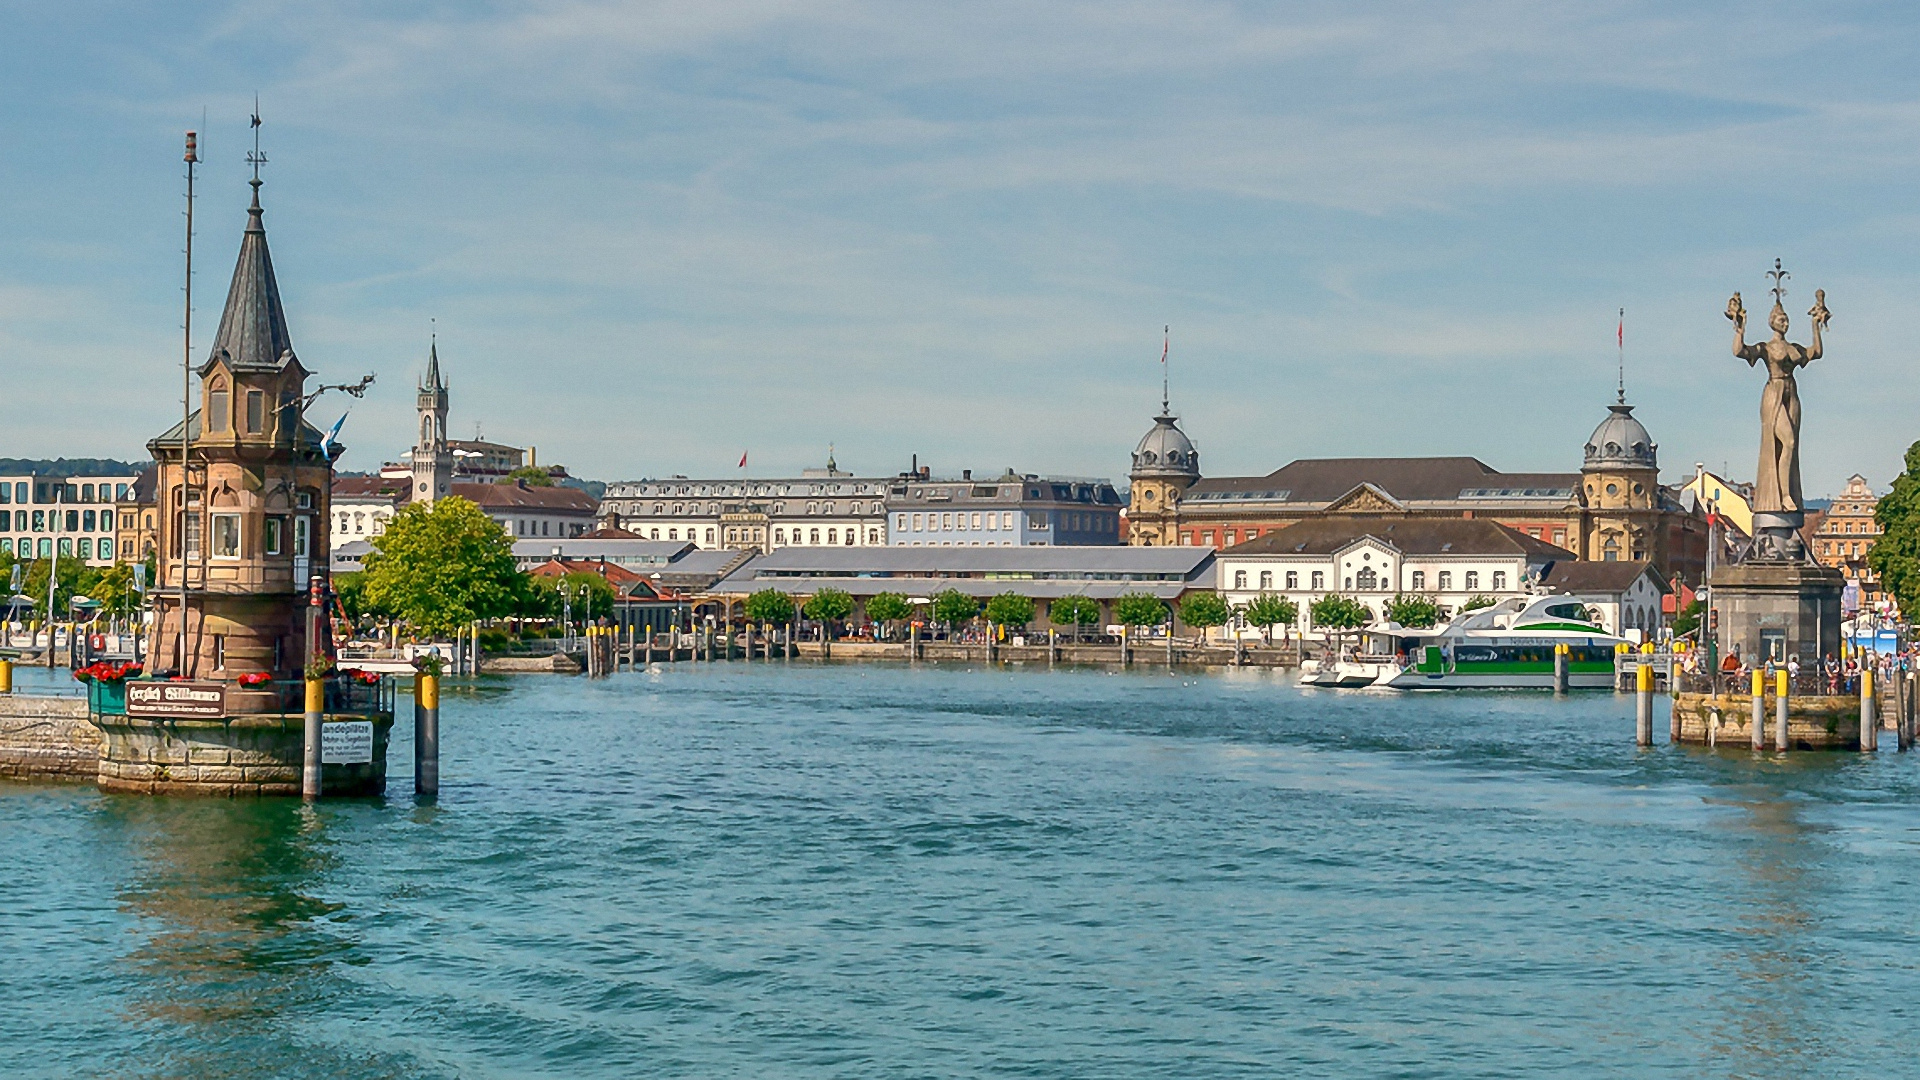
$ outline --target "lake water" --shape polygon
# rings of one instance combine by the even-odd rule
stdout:
[[[1884,1077],[1920,1074],[1911,1038],[1920,969],[1911,911],[1920,870],[1920,756],[1635,750],[1630,697],[1300,692],[1275,674],[794,664],[686,665],[607,679],[489,678],[449,687],[443,709],[443,796],[431,807],[410,798],[408,724],[398,725],[389,799],[321,804],[110,797],[84,786],[0,785],[0,1074],[12,1077],[1063,1077],[1382,1076]]]

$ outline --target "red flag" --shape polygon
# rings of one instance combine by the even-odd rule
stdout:
[[[1160,361],[1165,364],[1168,358],[1168,352],[1170,345],[1170,332],[1163,340],[1163,354]]]
[[[1622,312],[1617,332],[1617,338],[1619,347],[1624,348],[1624,316]]]
[[[737,467],[744,469],[747,464],[747,453],[744,450]]]

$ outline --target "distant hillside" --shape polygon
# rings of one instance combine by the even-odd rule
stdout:
[[[75,458],[39,459],[0,458],[0,473],[12,475],[57,475],[68,476],[119,475],[138,476],[152,465],[151,461],[136,464],[109,459]]]

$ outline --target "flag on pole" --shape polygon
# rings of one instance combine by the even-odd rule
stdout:
[[[1170,327],[1163,338],[1163,353],[1160,359],[1163,364],[1167,362],[1170,345]]]
[[[737,467],[743,469],[747,466],[748,455],[746,451],[743,452]]]
[[[1620,313],[1620,319],[1617,330],[1617,341],[1620,348],[1624,348],[1624,310],[1622,309]]]
[[[320,449],[323,457],[330,457],[331,449],[342,429],[348,414],[344,413],[329,430],[323,434],[320,444]]]

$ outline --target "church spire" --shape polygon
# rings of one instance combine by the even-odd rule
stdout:
[[[422,387],[423,390],[444,390],[445,386],[442,380],[437,354],[437,333],[430,342],[430,356]]]

